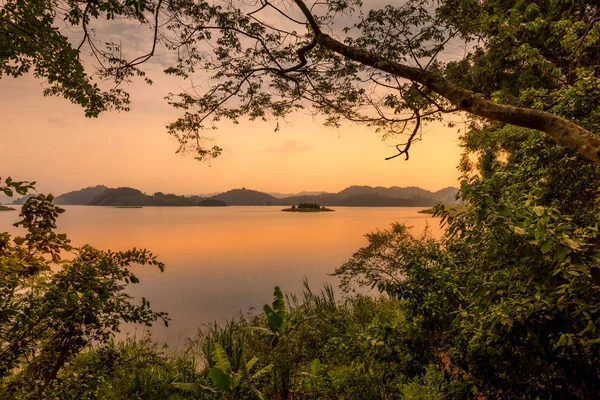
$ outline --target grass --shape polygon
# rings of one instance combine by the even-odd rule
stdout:
[[[214,323],[201,327],[183,351],[175,351],[157,345],[150,336],[91,346],[73,358],[59,373],[57,379],[41,388],[33,384],[11,398],[18,400],[37,398],[79,398],[169,400],[199,399],[248,400],[258,398],[287,399],[361,399],[400,398],[411,400],[453,398],[465,397],[449,395],[443,371],[438,367],[431,367],[414,377],[404,374],[406,354],[394,338],[405,336],[409,327],[400,300],[384,296],[373,297],[354,293],[337,300],[332,286],[327,284],[320,290],[313,292],[305,279],[303,293],[285,296],[287,323],[283,329],[276,332],[279,341],[274,341],[273,321],[264,313],[240,315],[223,323]],[[236,389],[219,389],[215,383],[215,367],[224,361],[214,356],[215,342],[224,350],[231,375],[240,378]],[[255,364],[256,375],[249,374],[243,369],[250,361]],[[178,384],[207,389],[198,390],[181,388]],[[0,383],[0,398],[4,394]]]

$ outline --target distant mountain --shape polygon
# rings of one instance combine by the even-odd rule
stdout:
[[[274,192],[268,192],[267,194],[280,199],[298,196],[314,196],[324,194],[328,193],[327,192],[321,191],[302,191],[302,192],[290,194],[285,194]]]
[[[287,205],[297,204],[303,202],[315,202],[323,205],[334,206],[412,206],[429,207],[439,203],[450,205],[458,204],[458,201],[454,198],[459,189],[448,187],[437,192],[433,192],[417,187],[391,187],[351,186],[335,194],[325,193],[315,196],[294,196],[281,199],[282,204]]]
[[[192,196],[188,197],[181,195],[169,194],[165,194],[161,192],[157,192],[152,196],[154,200],[154,204],[152,205],[159,206],[196,206],[203,199],[197,196]]]
[[[244,189],[234,189],[212,197],[210,198],[224,201],[226,204],[234,206],[237,205],[280,205],[281,203],[278,199],[271,195],[258,191],[242,188]]]
[[[393,198],[413,199],[417,200],[422,199],[432,200],[436,203],[441,202],[445,204],[456,204],[454,197],[459,190],[450,186],[437,192],[433,192],[417,187],[399,187],[395,186],[388,188],[384,187],[356,186],[351,186],[338,193],[338,196],[342,198],[358,195],[375,195]]]
[[[54,200],[54,204],[61,205],[85,205],[89,203],[96,196],[108,189],[105,185],[98,185],[97,186],[89,187],[74,191],[69,192],[56,197]]]
[[[151,196],[143,193],[137,189],[125,187],[113,189],[107,189],[93,198],[87,205],[106,206],[194,206],[198,204],[198,198],[181,196],[170,194],[166,194],[158,192]]]
[[[115,188],[106,188],[103,184],[66,193],[55,198],[55,203],[65,205],[132,206],[207,206],[225,203],[225,205],[256,206],[280,205],[289,206],[309,202],[326,206],[371,207],[394,207],[407,206],[430,207],[438,203],[453,205],[461,203],[455,198],[458,192],[457,188],[449,187],[433,192],[417,187],[391,187],[351,186],[337,193],[315,192],[302,192],[292,196],[280,198],[271,194],[245,188],[235,189],[208,197],[196,196],[183,196],[158,192],[151,195],[146,194],[137,189],[128,187]],[[27,197],[15,200],[12,204],[23,204]]]
[[[29,198],[37,196],[39,194],[35,193],[37,194],[28,194],[22,197],[17,199],[12,202],[13,205],[23,205]]]
[[[103,192],[108,188],[103,185],[96,185],[98,186],[88,187],[78,190],[65,193],[55,197],[53,203],[59,205],[85,205],[89,203],[95,196]],[[13,201],[12,204],[24,204],[28,198],[38,195],[36,194],[29,194],[25,196],[20,198]]]
[[[146,206],[155,205],[152,196],[147,195],[136,189],[127,187],[121,187],[115,189],[111,188],[105,190],[101,193],[97,195],[91,200],[88,203],[88,205],[106,206]]]
[[[435,205],[434,201],[429,201],[425,200],[421,201],[416,201],[413,199],[395,198],[373,194],[360,194],[344,197],[342,198],[332,205],[340,206],[359,207],[405,207],[422,206],[422,207]]]
[[[441,203],[447,205],[455,205],[460,203],[460,200],[457,200],[456,197],[458,193],[458,189],[454,187],[447,187],[433,193],[434,197]]]

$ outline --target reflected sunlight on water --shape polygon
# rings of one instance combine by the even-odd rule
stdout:
[[[225,207],[221,208],[147,207],[140,209],[121,209],[106,207],[65,206],[66,212],[58,219],[58,230],[68,234],[74,245],[90,244],[100,249],[125,250],[133,247],[147,248],[157,255],[167,265],[164,273],[142,267],[138,268],[141,284],[133,286],[130,292],[137,297],[144,296],[151,301],[154,310],[169,312],[172,319],[169,329],[159,326],[152,328],[157,340],[175,343],[179,337],[194,333],[199,325],[234,316],[239,311],[246,312],[251,307],[260,308],[266,302],[270,302],[274,285],[279,285],[284,291],[296,293],[302,291],[302,278],[306,277],[314,289],[326,282],[336,285],[337,279],[327,275],[346,261],[361,246],[367,244],[363,234],[379,229],[386,229],[393,222],[403,222],[413,227],[413,233],[420,233],[428,224],[435,238],[440,236],[439,220],[425,214],[418,214],[419,208],[351,208],[337,207],[334,213],[285,213],[280,211],[281,207]],[[17,232],[12,225],[18,218],[17,212],[2,212],[0,216],[0,231]]]

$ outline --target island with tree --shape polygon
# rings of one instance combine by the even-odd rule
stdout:
[[[293,205],[289,208],[283,209],[280,211],[289,212],[331,212],[336,210],[329,209],[316,203],[301,203],[297,206]]]

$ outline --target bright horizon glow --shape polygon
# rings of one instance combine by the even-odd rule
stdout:
[[[32,74],[15,79],[4,76],[0,80],[0,113],[2,157],[1,177],[10,176],[14,179],[36,181],[38,192],[59,194],[101,184],[111,187],[133,187],[147,193],[163,192],[187,195],[217,193],[243,187],[264,192],[295,193],[306,191],[338,192],[351,185],[385,186],[415,186],[434,191],[450,186],[458,186],[460,153],[458,128],[465,129],[461,114],[448,116],[458,127],[451,130],[440,123],[429,123],[422,127],[423,140],[412,145],[408,162],[401,156],[389,161],[383,159],[397,153],[394,145],[406,141],[406,136],[392,138],[384,142],[373,128],[347,123],[338,129],[322,127],[323,119],[306,111],[292,115],[279,123],[280,131],[274,132],[276,121],[256,122],[241,120],[239,126],[222,120],[216,131],[207,132],[224,151],[220,157],[207,163],[194,160],[193,155],[175,154],[177,143],[167,133],[166,124],[176,119],[181,113],[170,106],[164,98],[171,92],[177,93],[193,84],[201,92],[209,83],[208,75],[199,72],[192,83],[161,73],[170,64],[172,55],[162,49],[156,56],[143,65],[154,85],[149,86],[138,80],[125,88],[131,95],[131,111],[126,113],[106,112],[96,119],[86,119],[82,108],[58,97],[42,97],[43,82],[34,78]],[[93,23],[102,39],[122,42],[129,58],[144,54],[151,45],[150,28],[128,21],[123,23],[100,20]],[[461,58],[465,50],[457,44],[440,57],[446,59]],[[75,44],[81,39],[82,32],[65,31]],[[364,7],[382,8],[384,2],[368,0]]]
[[[301,112],[280,123],[280,132],[274,132],[275,121],[259,122],[241,121],[238,126],[224,120],[218,130],[209,133],[224,150],[222,156],[208,163],[195,161],[192,155],[175,154],[178,144],[167,134],[165,125],[180,115],[162,99],[170,91],[178,90],[173,82],[156,73],[152,87],[137,82],[130,86],[132,109],[129,113],[106,112],[96,119],[85,119],[83,109],[61,98],[42,97],[42,83],[31,76],[0,79],[0,122],[3,126],[2,145],[4,149],[1,176],[12,176],[14,180],[36,180],[38,192],[59,194],[101,184],[111,187],[130,186],[148,193],[160,192],[188,195],[220,192],[243,187],[264,192],[295,193],[303,191],[337,192],[352,185],[385,186],[416,186],[433,191],[458,184],[459,173],[456,168],[460,158],[457,129],[446,128],[440,124],[428,124],[423,129],[423,141],[413,144],[408,162],[402,156],[386,162],[383,158],[395,154],[394,145],[404,140],[400,137],[383,142],[380,135],[365,126],[347,124],[338,129],[324,128],[316,117]]]

